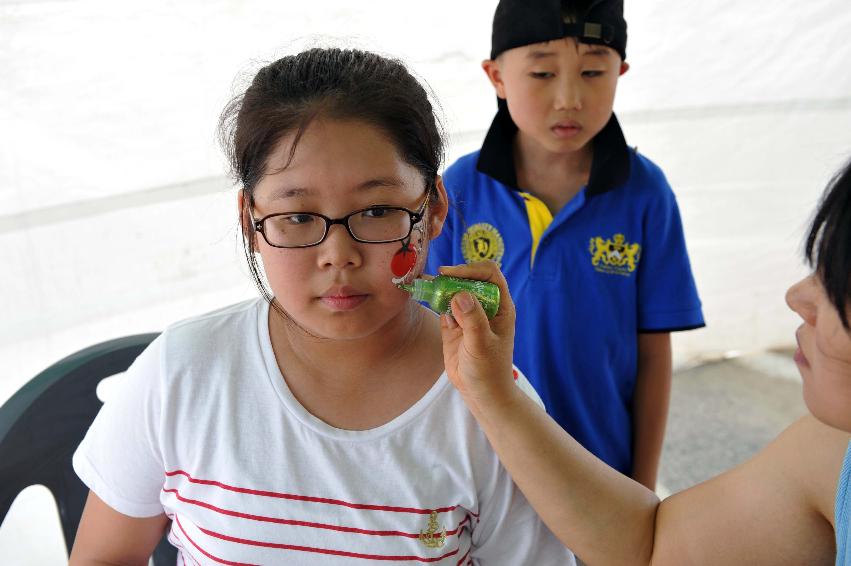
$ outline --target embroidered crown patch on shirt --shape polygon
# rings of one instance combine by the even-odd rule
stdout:
[[[589,251],[591,255],[591,262],[597,272],[620,275],[628,277],[636,268],[640,258],[641,246],[636,243],[629,243],[623,234],[616,234],[610,239],[605,239],[601,237],[594,237],[590,239]]]
[[[502,237],[495,227],[488,223],[478,223],[469,227],[463,235],[461,243],[462,251],[464,258],[467,263],[472,263],[480,261],[492,260],[499,265],[504,254],[504,242]]]

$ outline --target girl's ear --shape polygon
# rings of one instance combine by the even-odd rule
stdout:
[[[238,211],[243,237],[248,241],[252,243],[252,249],[256,249],[256,242],[251,242],[256,236],[250,212],[250,198],[244,188],[238,191]]]
[[[431,241],[440,235],[448,213],[448,196],[441,176],[437,176],[435,184],[436,188],[437,196],[428,208],[429,238]]]

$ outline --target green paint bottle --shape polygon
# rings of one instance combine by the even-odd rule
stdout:
[[[418,301],[425,301],[431,309],[440,314],[451,313],[451,299],[457,292],[466,291],[476,298],[482,306],[489,320],[497,314],[500,302],[500,291],[498,286],[489,282],[452,277],[444,275],[440,275],[430,280],[424,279],[414,279],[411,284],[399,284],[398,287],[412,294],[413,298]]]

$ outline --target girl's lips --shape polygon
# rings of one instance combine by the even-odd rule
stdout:
[[[364,302],[368,297],[368,295],[359,294],[361,295],[339,295],[325,296],[319,297],[322,303],[333,310],[344,311],[352,310]]]

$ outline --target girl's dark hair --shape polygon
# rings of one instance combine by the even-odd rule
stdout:
[[[826,290],[829,299],[838,311],[844,327],[851,331],[848,314],[846,307],[851,303],[851,160],[831,180],[823,196],[811,226],[806,242],[805,255],[810,265],[814,267]]]
[[[245,92],[233,98],[221,113],[218,130],[220,142],[228,158],[233,176],[244,190],[246,206],[252,205],[254,188],[266,173],[270,156],[283,137],[295,133],[289,157],[291,162],[301,136],[312,121],[319,117],[360,120],[381,129],[394,144],[401,158],[420,172],[431,195],[437,194],[435,184],[443,157],[444,147],[442,128],[436,116],[427,92],[400,61],[357,49],[313,48],[294,55],[284,57],[260,69]],[[273,297],[262,281],[249,226],[243,228],[244,247],[253,278],[264,297],[272,303]]]

